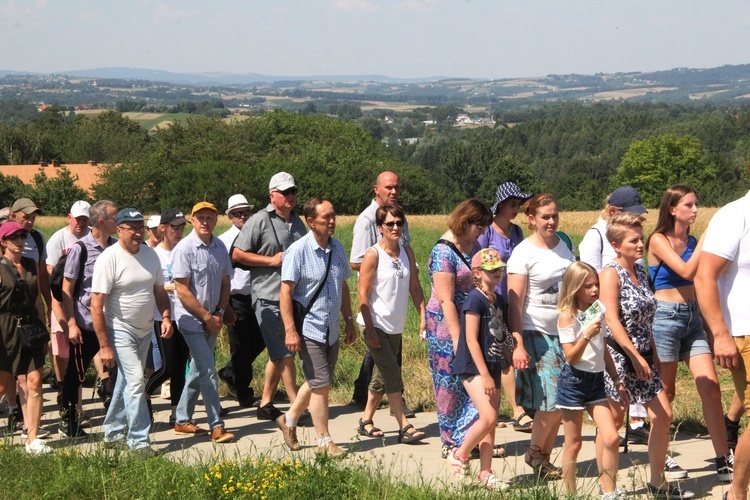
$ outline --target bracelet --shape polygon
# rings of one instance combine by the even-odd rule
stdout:
[[[622,382],[621,378],[617,378],[612,380],[613,384],[614,385],[618,385],[622,383]]]
[[[588,342],[590,342],[591,339],[587,337],[584,335],[582,335],[583,339],[584,339]]]

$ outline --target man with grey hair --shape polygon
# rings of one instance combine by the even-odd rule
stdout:
[[[279,298],[281,283],[281,266],[284,253],[292,243],[300,239],[306,232],[303,222],[294,211],[297,204],[297,187],[293,177],[285,172],[279,172],[272,177],[269,184],[269,205],[257,212],[243,227],[235,241],[232,256],[235,266],[250,270],[254,311],[269,355],[269,361],[266,367],[263,395],[256,416],[263,420],[276,420],[281,413],[273,404],[279,381],[283,380],[286,392],[293,403],[297,394],[294,354],[285,346],[283,326],[280,319]]]
[[[79,240],[81,244],[74,244],[69,251],[65,266],[63,284],[63,320],[67,322],[70,349],[82,361],[78,363],[69,363],[64,377],[60,408],[61,423],[59,428],[61,436],[65,438],[87,437],[87,433],[80,428],[77,412],[78,392],[84,374],[79,373],[78,365],[86,369],[100,349],[99,343],[95,332],[91,312],[92,284],[94,265],[100,254],[108,247],[118,242],[112,236],[116,231],[116,220],[117,208],[111,201],[103,200],[94,204],[89,211],[92,224],[91,232]],[[111,352],[102,352],[103,357],[112,356]]]

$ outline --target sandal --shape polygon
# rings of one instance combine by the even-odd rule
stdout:
[[[511,420],[512,425],[515,431],[521,432],[525,432],[529,433],[532,431],[533,423],[533,418],[524,412],[516,418]],[[522,423],[523,418],[529,419]]]
[[[383,437],[384,435],[383,431],[375,426],[372,420],[367,420],[363,421],[359,418],[358,434],[369,437]],[[364,428],[369,425],[373,426],[369,431]]]
[[[408,424],[407,426],[402,429],[398,431],[398,442],[408,444],[414,444],[420,441],[426,437],[426,434],[422,431],[416,430],[412,424]]]
[[[537,475],[550,480],[554,480],[561,479],[562,475],[562,469],[554,466],[549,460],[549,455],[542,452],[542,450],[538,446],[530,445],[529,450],[525,453],[524,458],[525,463],[534,470]]]
[[[506,452],[505,448],[501,445],[494,445],[493,450],[492,458],[506,458]],[[479,449],[479,445],[471,451],[471,458],[475,459],[479,458],[480,454]]]

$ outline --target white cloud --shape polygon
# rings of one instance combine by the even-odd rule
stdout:
[[[333,5],[334,9],[338,10],[357,11],[367,11],[371,12],[378,11],[379,7],[373,3],[368,0],[334,0]]]
[[[157,7],[154,13],[154,20],[160,21],[161,20],[171,20],[198,16],[199,12],[196,10],[185,11],[166,5],[162,4]]]
[[[395,8],[398,10],[421,11],[434,11],[434,8],[439,4],[438,0],[404,0],[396,5]]]

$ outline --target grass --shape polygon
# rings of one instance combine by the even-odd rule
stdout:
[[[403,498],[418,499],[446,499],[458,497],[469,499],[491,498],[491,493],[476,487],[447,488],[419,481],[408,484],[393,479],[392,468],[381,460],[362,457],[342,462],[322,456],[310,461],[288,458],[274,461],[265,456],[227,458],[218,454],[196,464],[188,464],[162,457],[147,458],[127,452],[101,449],[86,453],[76,449],[35,457],[8,443],[0,443],[0,497],[5,498],[94,498],[118,499],[123,498],[155,499],[176,498],[182,499],[233,498],[285,499],[336,498],[361,499]],[[552,499],[559,496],[545,485],[523,485],[504,492],[503,498]]]

